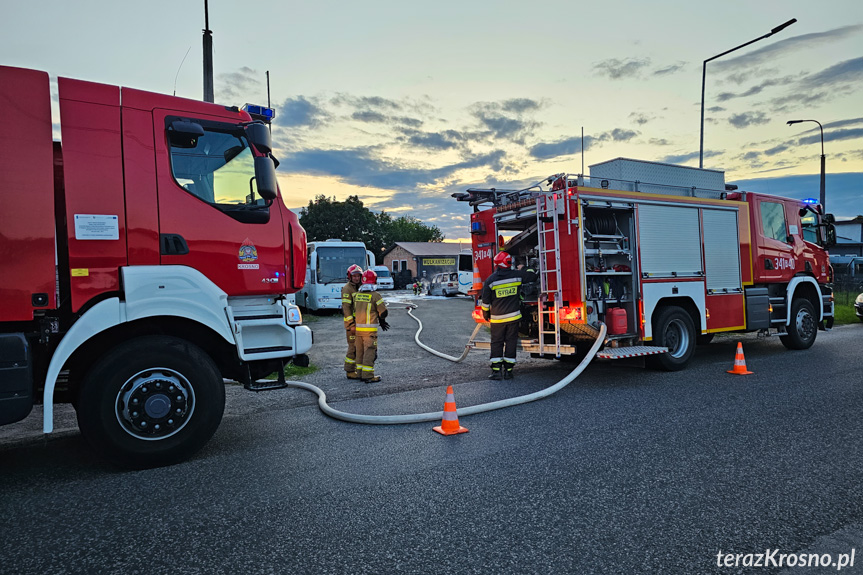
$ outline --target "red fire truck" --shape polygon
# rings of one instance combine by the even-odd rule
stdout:
[[[545,357],[577,356],[598,336],[598,321],[607,323],[608,334],[598,358],[613,359],[646,356],[647,361],[664,370],[680,370],[690,361],[697,343],[708,343],[716,333],[753,331],[777,335],[788,349],[807,349],[815,342],[817,330],[833,326],[832,274],[826,250],[836,242],[833,217],[812,201],[801,201],[742,191],[725,185],[723,172],[620,158],[591,166],[590,176],[558,174],[522,190],[471,189],[453,196],[474,206],[471,222],[474,260],[482,280],[492,273],[492,258],[502,249],[538,272],[537,286],[525,285],[521,349]],[[475,341],[476,347],[486,347],[488,342]],[[483,321],[478,308],[473,318]]]
[[[53,141],[49,77],[45,72],[0,66],[0,118],[9,131],[0,148],[0,248],[0,425],[26,418],[34,403],[43,402],[45,433],[52,432],[55,402],[73,403],[82,435],[103,455],[122,465],[145,468],[184,460],[207,442],[221,422],[225,402],[224,377],[236,380],[255,390],[257,378],[281,371],[287,361],[306,365],[313,338],[298,309],[284,298],[302,287],[305,275],[306,234],[279,195],[268,127],[242,109],[61,77],[58,81],[61,142]]]

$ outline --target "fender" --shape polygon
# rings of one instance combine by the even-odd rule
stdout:
[[[120,324],[149,317],[160,316],[182,317],[203,324],[217,333],[230,344],[237,346],[226,315],[227,295],[204,275],[195,269],[184,266],[137,266],[121,268],[121,277],[125,299],[113,298],[100,302],[81,316],[63,337],[51,359],[46,376],[43,397],[43,433],[53,432],[53,397],[57,377],[63,366],[76,349],[97,334]]]
[[[792,278],[787,287],[786,304],[788,312],[786,315],[786,326],[790,326],[791,322],[791,305],[796,288],[802,283],[810,283],[815,287],[816,291],[819,295],[819,302],[823,295],[821,291],[820,287],[813,277],[805,276],[797,276]],[[819,322],[824,320],[823,311],[824,305],[820,304],[817,306],[819,315]]]

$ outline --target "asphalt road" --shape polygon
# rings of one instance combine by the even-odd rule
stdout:
[[[17,424],[17,435],[7,435],[0,456],[0,573],[827,573],[837,569],[717,567],[717,553],[833,554],[833,558],[856,549],[856,566],[841,573],[860,573],[863,562],[863,433],[860,342],[863,324],[820,333],[813,349],[787,352],[777,339],[742,336],[750,376],[729,376],[737,340],[728,336],[698,350],[691,366],[683,372],[661,373],[620,364],[593,364],[576,381],[550,398],[517,407],[460,418],[470,433],[446,438],[431,431],[431,425],[362,426],[329,419],[318,412],[314,395],[296,388],[252,395],[232,385],[225,419],[211,442],[187,464],[139,472],[119,471],[94,458],[71,425],[51,442],[28,437],[30,421]],[[312,361],[323,368],[303,380],[322,386],[338,409],[369,414],[415,413],[442,409],[445,384],[453,384],[459,408],[541,389],[564,377],[572,366],[553,361],[521,359],[515,381],[487,382],[487,359],[478,351],[458,366],[429,355],[412,344],[416,323],[393,306],[393,329],[381,335],[380,384],[358,384],[343,378],[340,317],[317,317]],[[434,348],[458,356],[471,328],[469,300],[423,298],[416,313],[426,326],[420,338]]]

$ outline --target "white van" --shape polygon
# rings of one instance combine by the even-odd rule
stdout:
[[[394,289],[394,281],[389,270],[386,266],[373,266],[372,269],[377,275],[376,289],[383,290],[390,290]]]

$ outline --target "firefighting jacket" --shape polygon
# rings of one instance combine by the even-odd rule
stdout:
[[[481,301],[481,305],[484,315],[490,314],[489,320],[492,324],[509,322],[521,319],[521,297],[520,293],[522,283],[534,282],[538,276],[531,270],[519,270],[503,268],[499,268],[490,276],[486,280],[483,286]]]
[[[341,301],[344,320],[344,326],[346,330],[354,326],[355,322],[355,317],[352,297],[358,290],[358,286],[349,281],[341,288]]]
[[[352,295],[354,313],[356,324],[356,330],[358,334],[369,333],[376,333],[379,322],[379,318],[385,318],[388,312],[385,304],[380,294],[372,289],[363,289],[368,286],[362,285],[359,290]]]

